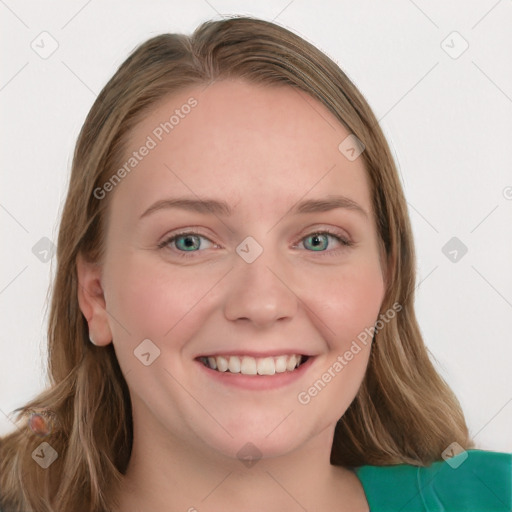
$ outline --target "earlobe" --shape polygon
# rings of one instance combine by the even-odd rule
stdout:
[[[78,254],[76,264],[78,282],[77,293],[78,297],[79,307],[87,321],[89,328],[89,337],[94,344],[100,346],[107,346],[112,340],[112,335],[108,319],[107,307],[101,280],[101,275],[102,267],[97,263],[87,261],[82,254]]]

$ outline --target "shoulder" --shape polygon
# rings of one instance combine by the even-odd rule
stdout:
[[[404,464],[388,466],[374,466],[368,465],[355,468],[356,473],[364,488],[371,512],[379,512],[400,510],[404,512],[453,512],[469,511],[474,512],[508,512],[512,510],[512,454],[479,450],[468,450],[446,460],[438,461],[427,467],[420,467]]]

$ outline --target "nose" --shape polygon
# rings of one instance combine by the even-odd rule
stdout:
[[[298,306],[298,299],[293,290],[292,273],[286,264],[278,262],[277,258],[269,257],[270,250],[265,250],[253,263],[247,263],[241,258],[235,262],[235,267],[230,276],[224,310],[226,318],[232,321],[244,321],[249,322],[261,328],[272,324],[277,321],[282,321],[292,318],[296,313]]]

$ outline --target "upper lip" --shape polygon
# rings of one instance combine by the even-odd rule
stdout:
[[[233,349],[233,351],[225,350],[214,351],[197,355],[195,358],[206,357],[216,357],[220,356],[224,357],[228,356],[249,357],[257,358],[274,357],[285,355],[291,356],[292,355],[301,355],[311,357],[315,354],[299,349],[292,349],[284,348],[282,349],[274,349],[266,351],[241,351],[238,349]]]

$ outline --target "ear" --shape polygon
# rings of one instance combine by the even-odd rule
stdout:
[[[78,280],[78,298],[79,306],[88,323],[90,337],[94,344],[100,346],[107,346],[112,340],[112,335],[108,320],[108,313],[106,307],[106,303],[101,282],[101,276],[102,268],[100,264],[87,261],[80,253],[77,257],[76,264]]]

